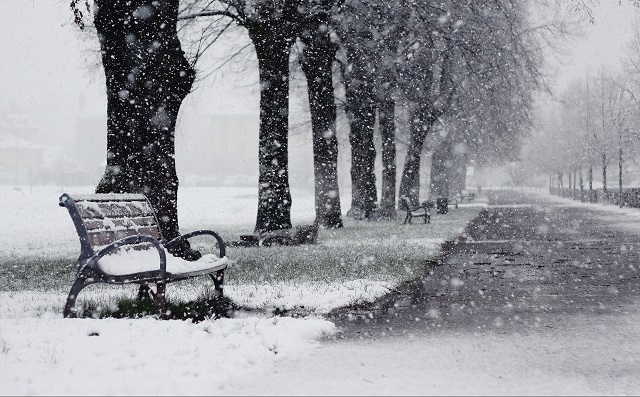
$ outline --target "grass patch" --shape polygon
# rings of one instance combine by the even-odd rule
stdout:
[[[34,256],[28,257],[8,256],[0,257],[0,291],[8,291],[31,290],[36,289],[46,291],[65,289],[70,288],[73,282],[76,269],[76,258],[57,257],[47,258]]]
[[[318,244],[295,246],[249,247],[227,247],[227,255],[232,262],[225,273],[225,285],[241,291],[242,296],[234,296],[244,308],[252,307],[259,311],[271,305],[278,307],[284,303],[284,310],[300,307],[305,312],[313,312],[314,308],[301,306],[298,302],[309,302],[317,297],[328,296],[343,284],[355,285],[346,293],[354,295],[353,305],[361,304],[360,285],[371,286],[373,282],[393,287],[428,274],[434,260],[440,255],[442,244],[455,238],[462,233],[464,228],[480,211],[480,207],[461,207],[445,215],[433,214],[431,224],[417,223],[403,226],[401,218],[395,221],[357,221],[345,217],[343,229],[320,229]],[[35,254],[21,257],[6,255],[0,258],[0,291],[22,291],[26,290],[68,292],[75,277],[77,255],[39,257]],[[207,276],[169,284],[167,303],[169,318],[198,321],[207,318],[223,316],[230,310],[238,310],[238,305],[227,298],[217,302],[208,291],[212,284]],[[79,314],[84,317],[138,318],[157,314],[152,301],[132,299],[136,294],[132,289],[137,287],[129,285],[126,294],[114,294],[113,286],[99,285],[90,286],[93,291],[86,298],[84,289],[77,303]],[[227,241],[238,240],[240,235],[248,233],[242,226],[225,228],[222,237]],[[194,247],[208,253],[217,251],[210,240],[194,241]]]
[[[398,283],[414,279],[423,275],[428,271],[431,261],[439,255],[441,244],[452,239],[464,231],[452,229],[451,224],[465,225],[475,217],[480,210],[476,207],[461,207],[444,215],[433,215],[431,224],[418,223],[404,226],[400,221],[367,222],[345,219],[345,228],[333,230],[320,230],[317,245],[258,247],[229,247],[226,254],[234,261],[225,274],[229,284],[312,282],[339,282],[364,278],[375,280],[397,280]]]
[[[172,320],[190,320],[195,323],[209,319],[215,319],[225,317],[231,317],[234,311],[238,309],[237,305],[227,297],[215,297],[213,290],[206,290],[200,297],[190,301],[183,301],[167,299],[165,307],[166,318]],[[150,297],[141,299],[125,297],[116,298],[115,303],[109,303],[102,300],[90,299],[78,304],[79,317],[88,318],[141,318],[159,315],[154,302]]]

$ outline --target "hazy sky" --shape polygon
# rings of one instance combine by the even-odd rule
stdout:
[[[0,70],[2,74],[0,81],[0,109],[10,106],[28,115],[40,125],[44,140],[64,142],[65,132],[75,128],[75,116],[80,113],[100,115],[105,113],[104,82],[100,71],[89,74],[83,60],[87,57],[86,49],[98,45],[95,41],[83,43],[77,28],[70,22],[69,0],[0,0]],[[572,44],[573,52],[571,60],[564,69],[563,76],[580,75],[588,68],[597,69],[601,63],[617,62],[621,56],[621,50],[630,39],[631,23],[638,11],[626,2],[619,6],[617,0],[600,0],[605,4],[594,9],[596,21],[593,25],[585,24],[586,37]],[[195,94],[189,97],[183,108],[184,118],[195,113],[257,113],[258,95],[250,80],[258,78],[255,74],[246,76],[239,82],[234,77],[233,70],[228,70],[218,75],[217,79],[204,80]],[[84,108],[80,102],[81,92],[85,100]]]

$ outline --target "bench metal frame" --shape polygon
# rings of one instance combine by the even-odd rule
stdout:
[[[412,218],[423,218],[425,223],[430,223],[431,213],[430,208],[433,207],[433,203],[426,201],[422,203],[418,206],[412,208],[409,200],[406,196],[402,196],[400,199],[403,203],[407,212],[406,216],[404,220],[404,224],[411,223]]]
[[[166,271],[167,260],[164,248],[168,250],[195,236],[210,235],[217,241],[220,259],[226,255],[226,244],[219,234],[212,230],[198,230],[180,236],[163,244],[157,220],[153,214],[155,225],[148,225],[155,235],[134,234],[112,241],[105,246],[98,250],[94,249],[84,219],[76,203],[78,201],[118,203],[111,207],[117,209],[119,204],[124,204],[136,202],[145,202],[151,207],[145,196],[140,194],[109,194],[71,195],[64,193],[60,198],[59,205],[67,209],[74,223],[80,243],[80,251],[75,279],[68,296],[63,313],[64,317],[77,317],[75,304],[78,294],[89,285],[98,283],[117,284],[140,284],[139,297],[151,295],[154,300],[161,317],[165,317],[165,289],[167,283],[205,275],[209,275],[213,281],[215,289],[215,296],[220,298],[223,294],[224,271],[228,265],[224,264],[210,268],[184,273],[170,273]],[[114,275],[106,273],[98,266],[98,261],[105,256],[123,247],[137,245],[147,243],[158,252],[158,269],[154,270],[121,275]],[[156,292],[152,291],[149,287],[149,283],[156,283]],[[127,217],[123,212],[122,216]]]

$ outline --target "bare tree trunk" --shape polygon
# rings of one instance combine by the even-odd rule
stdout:
[[[424,142],[428,134],[436,120],[427,109],[418,108],[411,117],[410,132],[411,139],[407,148],[407,153],[401,179],[399,193],[401,197],[404,196],[408,197],[411,205],[417,205],[419,201],[420,189],[420,171],[421,155],[423,148]],[[405,210],[400,201],[398,208]]]
[[[261,232],[291,228],[291,197],[289,183],[288,156],[289,81],[289,57],[292,40],[291,33],[276,26],[263,26],[259,24],[248,24],[247,28],[254,45],[258,60],[261,92],[260,99],[259,160],[259,197],[255,232]]]
[[[451,195],[461,193],[465,189],[466,181],[466,177],[467,157],[466,153],[456,153],[452,145],[451,156],[452,156],[448,163],[450,164],[449,171],[450,176],[449,179],[450,190]]]
[[[448,138],[444,138],[440,144],[433,151],[431,166],[431,180],[430,185],[431,193],[431,197],[435,197],[438,200],[448,199],[451,195],[452,175],[451,168],[451,164],[453,153],[452,141]]]
[[[585,202],[584,180],[583,175],[583,171],[581,167],[579,170],[579,178],[580,194],[580,198],[581,202]]]
[[[607,195],[607,164],[606,153],[602,153],[602,174],[603,192],[606,198]]]
[[[589,202],[594,204],[597,200],[593,193],[593,165],[589,164]]]
[[[568,181],[569,197],[572,198],[573,198],[572,181],[572,174],[570,170],[568,173]]]
[[[391,100],[384,100],[379,103],[378,111],[379,127],[382,144],[382,187],[380,209],[381,207],[381,214],[384,219],[394,219],[397,217],[396,210],[396,156],[395,130],[395,102]]]
[[[191,89],[194,80],[195,72],[185,58],[177,33],[178,0],[96,0],[94,21],[99,36],[107,90],[107,162],[105,173],[95,189],[98,193],[121,192],[145,193],[156,213],[163,238],[169,240],[179,236],[177,206],[178,179],[175,164],[175,148],[174,144],[176,120],[182,102]]]
[[[623,189],[623,150],[621,146],[619,149],[619,164],[618,162],[619,170],[619,206],[622,207],[624,206]]]
[[[351,167],[352,199],[351,208],[349,212],[355,219],[369,219],[377,205],[376,176],[374,171],[376,152],[374,144],[374,132],[376,104],[374,100],[373,83],[367,74],[364,66],[360,64],[362,60],[354,59],[355,55],[350,53],[350,59],[352,70],[346,85],[346,105],[347,115],[350,123]]]
[[[302,37],[305,44],[301,65],[307,79],[309,101],[312,125],[315,186],[315,208],[316,214],[315,223],[325,228],[343,228],[338,180],[338,142],[336,132],[336,117],[337,113],[334,94],[332,66],[337,46],[331,42],[329,35],[317,26],[310,26],[308,35]]]

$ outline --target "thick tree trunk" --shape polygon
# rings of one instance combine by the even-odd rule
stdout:
[[[451,165],[453,153],[451,139],[445,138],[433,151],[431,167],[431,179],[430,186],[431,197],[440,198],[449,198],[452,192],[450,191],[452,180]]]
[[[424,109],[419,109],[412,115],[410,127],[410,135],[411,139],[407,148],[407,152],[399,189],[399,195],[408,197],[411,204],[415,206],[419,203],[420,187],[420,169],[421,155],[426,137],[437,119]],[[405,209],[400,202],[397,207],[403,210]]]
[[[379,128],[382,144],[382,186],[380,207],[381,209],[381,214],[384,219],[393,219],[397,218],[396,207],[396,154],[395,131],[395,102],[391,100],[384,100],[379,103],[378,112]]]
[[[373,93],[373,84],[370,77],[366,74],[364,66],[358,64],[363,60],[356,59],[352,53],[349,60],[353,67],[346,85],[346,106],[347,114],[350,124],[350,130],[349,139],[351,147],[351,167],[352,199],[351,208],[349,212],[355,219],[370,219],[377,202],[376,176],[374,171],[376,152],[374,144],[374,131],[376,106]]]
[[[310,26],[310,35],[302,38],[305,44],[301,65],[307,79],[309,104],[312,124],[315,188],[315,208],[316,214],[315,223],[325,228],[343,228],[338,180],[338,142],[336,132],[336,123],[337,111],[334,92],[332,67],[337,45],[331,42],[329,35],[318,26]]]
[[[461,193],[465,189],[466,185],[466,179],[467,157],[466,153],[457,153],[454,149],[452,152],[452,166],[451,171],[452,175],[451,182],[451,193],[454,194]]]
[[[572,198],[573,198],[572,178],[572,174],[570,170],[568,173],[568,181],[569,197]]]
[[[558,178],[559,188],[561,192],[561,196],[564,197],[565,195],[564,186],[563,175],[562,173],[558,173]]]
[[[178,179],[175,166],[175,151],[174,140],[176,120],[182,102],[191,89],[194,80],[195,72],[185,58],[177,33],[178,0],[96,0],[95,25],[99,35],[107,90],[107,165],[104,175],[96,188],[98,193],[119,192],[130,192],[143,193],[148,197],[157,215],[163,238],[168,240],[179,236],[177,208]]]
[[[255,232],[261,232],[291,228],[291,197],[289,183],[288,156],[289,81],[289,56],[292,39],[287,32],[280,32],[275,26],[248,26],[249,33],[257,54],[261,92],[260,99],[259,157],[259,180],[258,205]]]
[[[580,198],[581,202],[585,202],[585,195],[584,184],[583,171],[581,167],[579,170],[579,182],[580,194]]]

